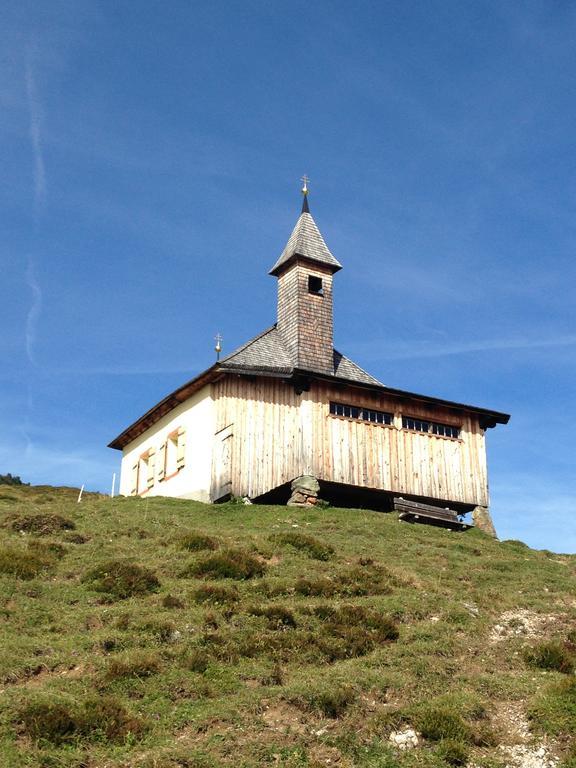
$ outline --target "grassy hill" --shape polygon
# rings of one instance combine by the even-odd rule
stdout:
[[[395,515],[333,508],[313,510],[228,504],[217,506],[167,499],[111,499],[88,493],[78,505],[75,489],[0,487],[0,567],[2,638],[0,657],[0,766],[57,768],[173,768],[282,766],[286,768],[332,766],[367,768],[466,765],[474,768],[576,766],[576,685],[573,667],[576,648],[576,557],[531,550],[520,542],[497,542],[476,531],[461,533],[400,523]]]

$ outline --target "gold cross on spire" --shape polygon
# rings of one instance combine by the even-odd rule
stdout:
[[[308,185],[309,179],[305,173],[304,175],[301,179],[303,183],[303,184],[302,191],[301,189],[302,194],[306,196],[308,193]]]
[[[217,357],[217,362],[220,358],[220,353],[222,348],[222,344],[223,339],[220,333],[217,333],[215,337],[216,344],[215,346],[215,350]]]

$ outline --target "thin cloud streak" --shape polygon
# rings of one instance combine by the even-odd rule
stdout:
[[[477,352],[486,352],[504,350],[540,349],[571,346],[576,345],[576,334],[544,339],[491,339],[465,343],[458,342],[441,344],[425,341],[405,343],[395,347],[387,342],[382,342],[380,346],[381,354],[370,354],[378,343],[371,343],[364,356],[368,359],[379,360],[399,360],[429,357],[438,357],[467,354]],[[350,345],[355,347],[356,352],[362,352],[362,345]]]
[[[29,259],[28,265],[25,274],[26,278],[26,282],[32,293],[32,302],[26,318],[25,333],[25,343],[27,358],[32,365],[36,365],[35,354],[35,349],[37,334],[37,328],[42,306],[42,291],[39,283],[36,277],[33,260]]]
[[[36,218],[45,202],[47,185],[44,159],[43,155],[41,131],[42,115],[40,103],[37,92],[34,73],[33,58],[35,45],[28,45],[26,52],[25,82],[30,121],[29,131],[32,148],[35,213]]]

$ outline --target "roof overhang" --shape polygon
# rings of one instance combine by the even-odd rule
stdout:
[[[333,274],[342,269],[342,265],[322,262],[295,252],[289,258],[273,267],[268,274],[274,276],[278,276],[289,268],[293,263],[300,262],[314,269],[324,270]]]
[[[359,388],[402,399],[408,399],[417,401],[427,405],[440,406],[470,413],[478,416],[480,424],[484,429],[494,427],[498,424],[507,424],[510,418],[508,414],[466,404],[388,387],[383,385],[371,384],[342,378],[304,371],[299,371],[295,369],[294,373],[302,377],[306,375],[318,379],[351,387]]]
[[[224,375],[277,378],[301,383],[303,379],[320,380],[337,385],[357,388],[397,398],[414,400],[427,405],[440,406],[473,414],[478,417],[480,426],[485,429],[508,423],[511,415],[487,409],[379,385],[360,382],[303,369],[282,370],[278,369],[272,370],[227,366],[217,363],[212,366],[167,396],[110,442],[108,447],[121,450],[155,424],[164,416],[205,386],[215,381]]]

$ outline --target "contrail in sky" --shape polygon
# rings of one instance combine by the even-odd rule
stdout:
[[[46,174],[42,148],[41,129],[42,116],[40,103],[37,93],[33,62],[35,47],[32,43],[26,47],[25,64],[25,76],[26,92],[30,123],[29,128],[33,160],[34,212],[34,219],[36,224],[46,198]],[[42,305],[42,291],[36,276],[33,258],[29,257],[25,276],[26,282],[31,291],[32,297],[32,302],[26,318],[25,335],[26,354],[30,363],[35,365],[34,351],[37,327]]]
[[[26,91],[30,121],[29,131],[33,156],[33,170],[35,213],[38,214],[46,198],[46,174],[42,148],[41,131],[41,123],[42,117],[40,103],[37,94],[33,63],[34,46],[28,45],[26,52],[26,64],[25,71]]]
[[[26,282],[32,293],[32,303],[26,318],[25,335],[26,351],[29,362],[35,365],[34,352],[34,348],[36,340],[36,331],[42,305],[42,291],[35,275],[34,263],[30,257],[26,271]]]

